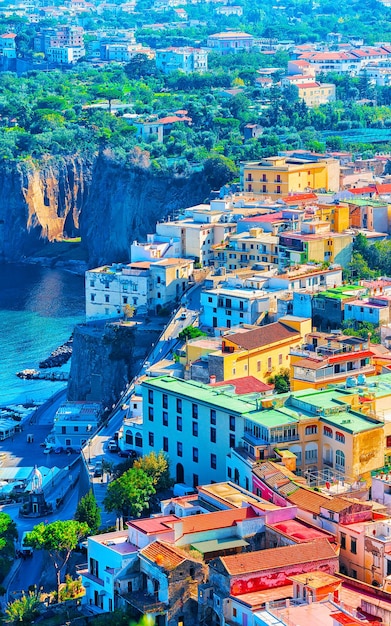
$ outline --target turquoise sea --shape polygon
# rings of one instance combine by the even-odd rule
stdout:
[[[0,269],[0,407],[32,401],[43,401],[56,391],[64,387],[64,383],[22,380],[16,376],[16,372],[28,368],[37,369],[39,361],[45,359],[53,350],[69,339],[75,324],[84,321],[84,277],[59,269],[46,268],[35,265],[21,265],[1,264]],[[69,362],[62,370],[69,370]]]

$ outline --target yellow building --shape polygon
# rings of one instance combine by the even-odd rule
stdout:
[[[270,157],[257,162],[251,162],[243,163],[241,167],[241,186],[244,191],[268,195],[275,199],[293,192],[302,192],[312,190],[339,191],[339,185],[340,165],[338,160],[327,157],[319,157],[305,158],[301,156],[295,157],[294,155],[289,157]]]
[[[243,328],[239,331],[223,335],[221,350],[210,353],[208,358],[209,368],[209,374],[215,376],[217,382],[247,376],[252,376],[264,382],[274,375],[279,373],[281,369],[289,368],[290,362],[290,349],[294,346],[301,344],[304,337],[311,329],[312,319],[291,316],[287,316],[274,323],[250,329]]]
[[[213,261],[214,267],[225,267],[230,270],[245,268],[250,268],[254,265],[259,263],[278,264],[278,251],[279,237],[269,233],[264,233],[261,228],[252,228],[247,232],[231,235],[228,241],[213,246]]]
[[[324,83],[320,83],[313,81],[315,82],[304,83],[306,82],[294,84],[298,91],[298,98],[304,101],[306,105],[310,108],[336,101],[335,98],[336,89],[334,84]]]
[[[325,205],[319,204],[316,208],[316,216],[322,221],[330,223],[330,229],[335,232],[340,233],[350,228],[349,205],[341,203],[337,205]]]
[[[309,261],[337,263],[344,267],[350,262],[353,242],[353,237],[350,233],[336,232],[331,232],[329,223],[324,221],[313,220],[302,224],[301,232],[289,231],[285,232],[280,235],[279,251],[280,266],[283,267],[290,265],[302,264]]]

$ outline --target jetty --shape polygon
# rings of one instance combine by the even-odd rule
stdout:
[[[16,374],[19,378],[29,380],[46,380],[55,382],[60,381],[68,381],[68,372],[42,372],[38,370],[32,369],[26,369],[21,371]]]
[[[60,346],[50,354],[48,358],[44,360],[39,363],[39,369],[45,369],[59,367],[67,362],[71,358],[72,354],[73,340],[73,336],[71,336],[69,340]]]

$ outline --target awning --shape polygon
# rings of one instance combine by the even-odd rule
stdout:
[[[203,554],[222,551],[230,549],[245,547],[249,546],[248,542],[238,538],[224,538],[220,539],[217,539],[192,543],[191,547],[196,550]]]

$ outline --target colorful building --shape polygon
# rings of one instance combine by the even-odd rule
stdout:
[[[322,155],[318,157],[309,154],[307,159],[304,154],[294,155],[287,157],[274,156],[266,158],[260,161],[243,163],[240,170],[241,187],[244,191],[267,195],[274,199],[287,195],[292,192],[301,192],[313,190],[338,191],[339,187],[340,166],[338,160]]]

